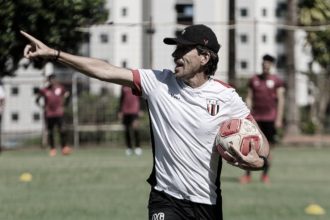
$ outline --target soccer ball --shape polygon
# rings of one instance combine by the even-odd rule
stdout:
[[[261,134],[257,126],[247,119],[231,119],[221,123],[221,124],[218,132],[216,136],[215,145],[219,153],[224,159],[228,161],[232,161],[234,159],[226,154],[225,153],[227,150],[230,155],[235,155],[229,147],[232,146],[246,156],[250,151],[250,141],[254,141],[256,150],[258,154],[263,145],[263,139]]]

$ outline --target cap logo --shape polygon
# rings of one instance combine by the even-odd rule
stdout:
[[[208,43],[208,39],[203,39],[204,43],[204,45],[207,45]]]

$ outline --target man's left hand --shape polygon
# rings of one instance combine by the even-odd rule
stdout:
[[[232,146],[229,147],[232,155],[233,158],[234,156],[234,160],[228,163],[232,165],[240,168],[246,170],[260,170],[263,168],[264,164],[264,160],[261,158],[259,156],[257,152],[255,146],[255,144],[252,140],[250,143],[251,149],[249,153],[246,156],[242,154],[239,150]]]

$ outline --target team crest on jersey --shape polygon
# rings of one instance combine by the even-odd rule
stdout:
[[[219,112],[220,106],[220,101],[218,100],[212,99],[208,99],[207,102],[207,111],[208,111],[210,115],[214,116]]]

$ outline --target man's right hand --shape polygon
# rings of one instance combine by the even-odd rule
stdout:
[[[30,42],[30,44],[28,44],[25,46],[24,53],[24,57],[31,60],[34,59],[38,58],[47,59],[51,59],[56,57],[57,51],[51,48],[50,48],[40,41],[27,33],[23,31],[20,31],[22,35],[26,37]]]

